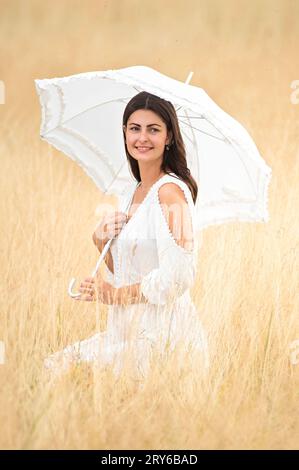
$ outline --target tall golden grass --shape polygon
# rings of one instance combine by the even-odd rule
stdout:
[[[0,447],[7,449],[95,449],[191,449],[298,449],[298,406],[299,364],[291,360],[291,344],[299,338],[298,311],[298,257],[299,163],[298,140],[299,105],[291,102],[291,83],[298,78],[299,3],[291,0],[141,1],[126,0],[94,1],[57,0],[53,2],[0,0],[0,78],[5,86],[5,103],[0,105],[1,211],[1,295],[0,338],[5,344],[5,363],[0,366]],[[75,369],[53,386],[42,375],[42,360],[50,353],[105,328],[105,312],[91,303],[75,302],[65,293],[69,280],[74,274],[81,279],[89,275],[98,255],[90,237],[98,219],[94,211],[102,197],[91,181],[76,164],[39,138],[40,110],[33,79],[62,76],[88,71],[124,67],[137,64],[148,65],[184,82],[190,70],[194,71],[192,83],[201,87],[226,111],[237,119],[248,129],[273,172],[269,193],[270,223],[232,223],[206,229],[198,262],[198,276],[192,294],[208,335],[211,365],[207,378],[197,368],[180,380],[174,363],[156,365],[144,387],[138,391],[125,377],[117,385],[108,370],[97,374],[90,368]]]

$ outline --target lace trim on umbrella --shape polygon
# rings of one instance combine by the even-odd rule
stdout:
[[[210,218],[207,222],[196,219],[196,223],[195,230],[198,231],[205,228],[212,226],[219,225],[226,223],[235,222],[239,221],[242,222],[250,222],[254,223],[263,222],[269,222],[270,218],[268,209],[269,199],[269,185],[271,181],[272,171],[268,172],[270,173],[263,175],[263,179],[259,177],[259,183],[261,186],[259,192],[260,197],[259,197],[254,201],[250,201],[250,203],[256,203],[258,206],[259,214],[249,214],[251,213],[244,214],[243,209],[238,215],[235,211],[233,216],[226,216],[222,217]],[[246,202],[242,200],[243,201],[222,201],[221,203],[218,201],[212,201],[206,204],[208,207],[213,205],[221,207],[227,207],[228,204],[234,203]],[[204,203],[201,207],[205,207]]]
[[[98,156],[100,157],[101,161],[104,161],[107,167],[110,171],[113,177],[115,175],[116,171],[109,157],[92,142],[88,140],[80,133],[79,132],[62,125],[61,124],[60,129],[65,132],[79,140],[87,147]]]

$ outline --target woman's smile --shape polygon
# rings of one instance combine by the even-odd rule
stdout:
[[[140,146],[135,148],[137,149],[137,150],[142,153],[146,153],[146,152],[151,150],[154,148],[152,147],[144,147]]]

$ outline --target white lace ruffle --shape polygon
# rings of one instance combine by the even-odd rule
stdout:
[[[233,216],[228,216],[220,217],[219,215],[214,219],[210,217],[208,222],[198,222],[198,219],[195,219],[195,232],[199,232],[202,230],[212,226],[222,225],[223,224],[236,222],[240,221],[241,222],[262,223],[269,222],[270,219],[268,207],[269,203],[269,185],[271,181],[272,175],[272,170],[270,169],[267,174],[263,174],[259,181],[260,181],[260,188],[259,195],[257,200],[258,204],[258,213],[254,212],[248,212],[246,215],[242,209],[238,215],[235,210]],[[225,208],[229,202],[224,202],[215,201],[206,205],[216,205],[220,208],[221,207]]]
[[[153,270],[148,274],[142,278],[141,285],[141,291],[146,298],[151,304],[160,305],[164,305],[171,304],[184,294],[186,290],[192,286],[195,280],[195,271],[193,263],[187,260],[188,259],[183,260],[182,257],[176,257],[177,253],[174,252],[173,249],[169,249],[169,253],[164,255],[165,258],[163,264],[164,267],[160,267]],[[168,268],[166,270],[166,264],[168,264]]]

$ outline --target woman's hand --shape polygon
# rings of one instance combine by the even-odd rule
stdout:
[[[95,279],[92,277],[88,277],[82,282],[81,282],[79,290],[81,293],[80,297],[76,297],[75,300],[94,301],[96,300],[96,298]]]
[[[128,220],[128,216],[124,213],[119,211],[115,211],[105,215],[97,226],[93,234],[92,239],[96,245],[104,246],[109,240],[117,237],[125,224],[126,224]]]
[[[82,293],[80,297],[75,298],[75,300],[94,301],[98,300],[104,304],[113,304],[113,300],[115,297],[115,293],[116,289],[112,285],[105,281],[99,273],[95,277],[97,278],[90,277],[86,278],[80,285],[79,291]]]
[[[100,273],[97,273],[96,278],[96,286],[97,296],[98,300],[104,304],[108,304],[109,305],[113,304],[116,296],[116,293],[117,289],[113,287],[110,283],[106,282],[102,277]]]

